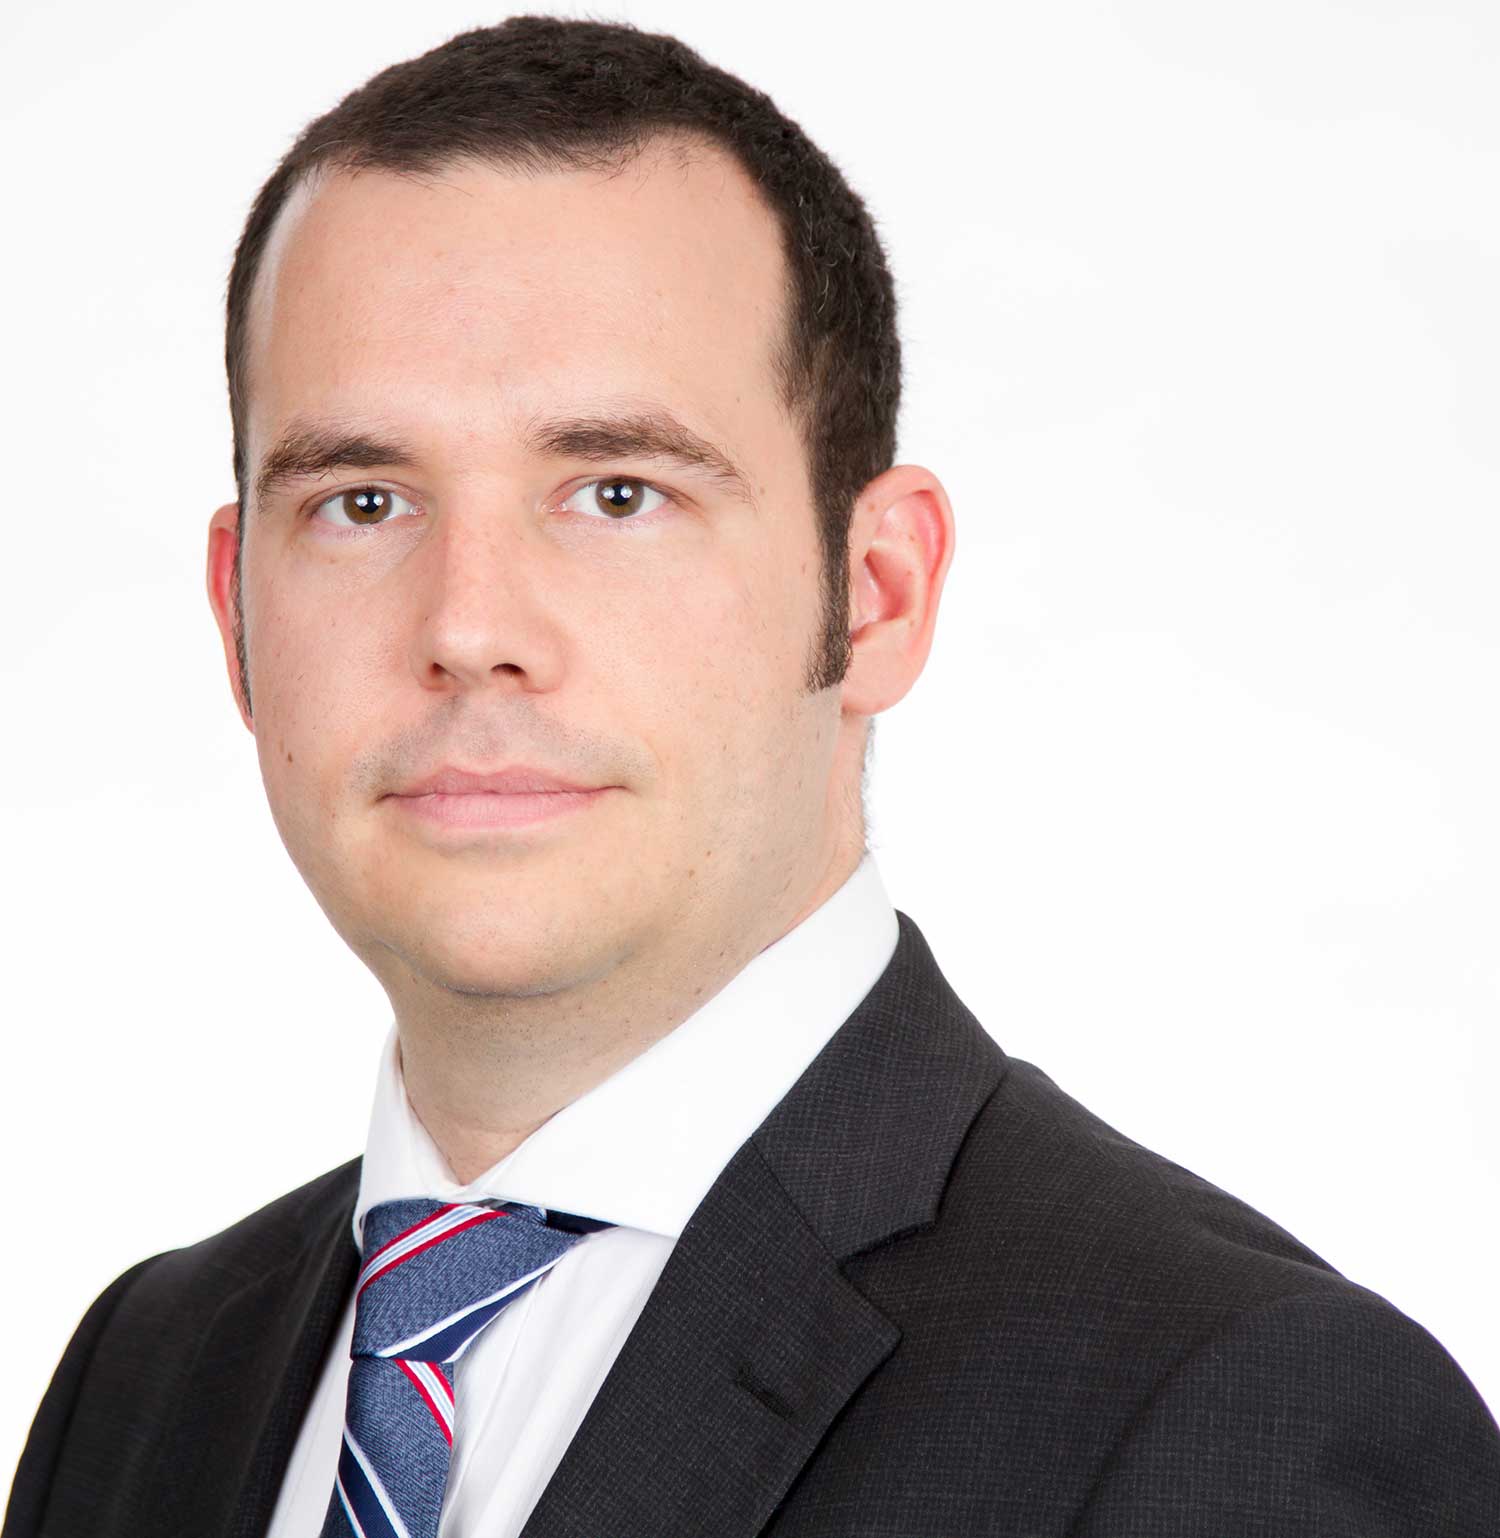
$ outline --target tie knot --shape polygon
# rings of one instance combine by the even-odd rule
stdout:
[[[381,1203],[371,1208],[364,1220],[364,1259],[357,1285],[353,1355],[437,1362],[452,1362],[505,1306],[554,1265],[586,1232],[609,1226],[596,1220],[574,1219],[527,1205],[486,1201],[450,1203],[415,1198]]]

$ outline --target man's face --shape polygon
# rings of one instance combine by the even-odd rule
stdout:
[[[536,995],[599,979],[628,959],[705,954],[811,890],[847,853],[863,719],[841,717],[839,690],[803,690],[819,636],[820,558],[803,449],[773,387],[769,351],[782,323],[785,279],[775,222],[729,157],[705,148],[686,158],[653,150],[614,176],[577,171],[532,178],[467,166],[419,180],[378,172],[334,176],[295,195],[272,234],[250,315],[242,597],[257,750],[270,806],[287,849],[332,923],[389,987]],[[399,794],[444,767],[483,772],[535,765],[601,792],[527,826],[465,826],[437,819],[442,803]],[[582,431],[621,417],[680,424],[743,475],[607,443],[611,431]],[[257,499],[251,486],[276,458],[283,471]],[[313,469],[339,437],[368,440]]]

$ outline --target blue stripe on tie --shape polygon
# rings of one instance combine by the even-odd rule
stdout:
[[[533,1277],[530,1281],[502,1297],[463,1316],[452,1325],[430,1337],[419,1346],[406,1353],[410,1358],[442,1363],[456,1359],[473,1338],[504,1309],[534,1286],[541,1277]]]
[[[341,1475],[336,1475],[334,1497],[337,1504],[337,1511],[342,1513],[350,1532],[357,1538],[368,1538],[355,1515],[344,1488]],[[331,1512],[328,1522],[325,1526],[325,1532],[331,1531],[336,1515]]]
[[[403,1526],[397,1526],[389,1517],[365,1470],[356,1457],[346,1431],[338,1466],[338,1481],[356,1530],[364,1538],[410,1538]]]

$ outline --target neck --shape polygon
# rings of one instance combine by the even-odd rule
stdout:
[[[863,855],[862,843],[829,862],[796,905],[757,928],[741,915],[709,934],[680,925],[664,944],[627,953],[607,969],[551,991],[520,994],[458,992],[403,967],[404,977],[387,984],[396,1015],[403,1077],[410,1105],[460,1183],[469,1183],[502,1159],[555,1114],[675,1029],[727,985],[758,954],[798,925],[845,883]]]

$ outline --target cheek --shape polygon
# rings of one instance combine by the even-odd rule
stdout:
[[[279,583],[263,599],[247,637],[259,756],[269,789],[292,787],[327,816],[318,787],[321,771],[339,756],[341,741],[360,738],[372,701],[378,696],[374,676],[379,665],[370,648],[359,645],[359,628],[348,606],[321,597],[301,598],[290,583]]]
[[[801,637],[792,633],[786,593],[762,592],[741,574],[720,572],[716,582],[707,582],[700,567],[646,615],[636,615],[632,644],[616,646],[610,688],[636,704],[621,725],[640,732],[681,792],[718,805],[752,797],[779,773],[777,760],[792,747],[787,738],[789,701],[802,675],[805,654]]]

